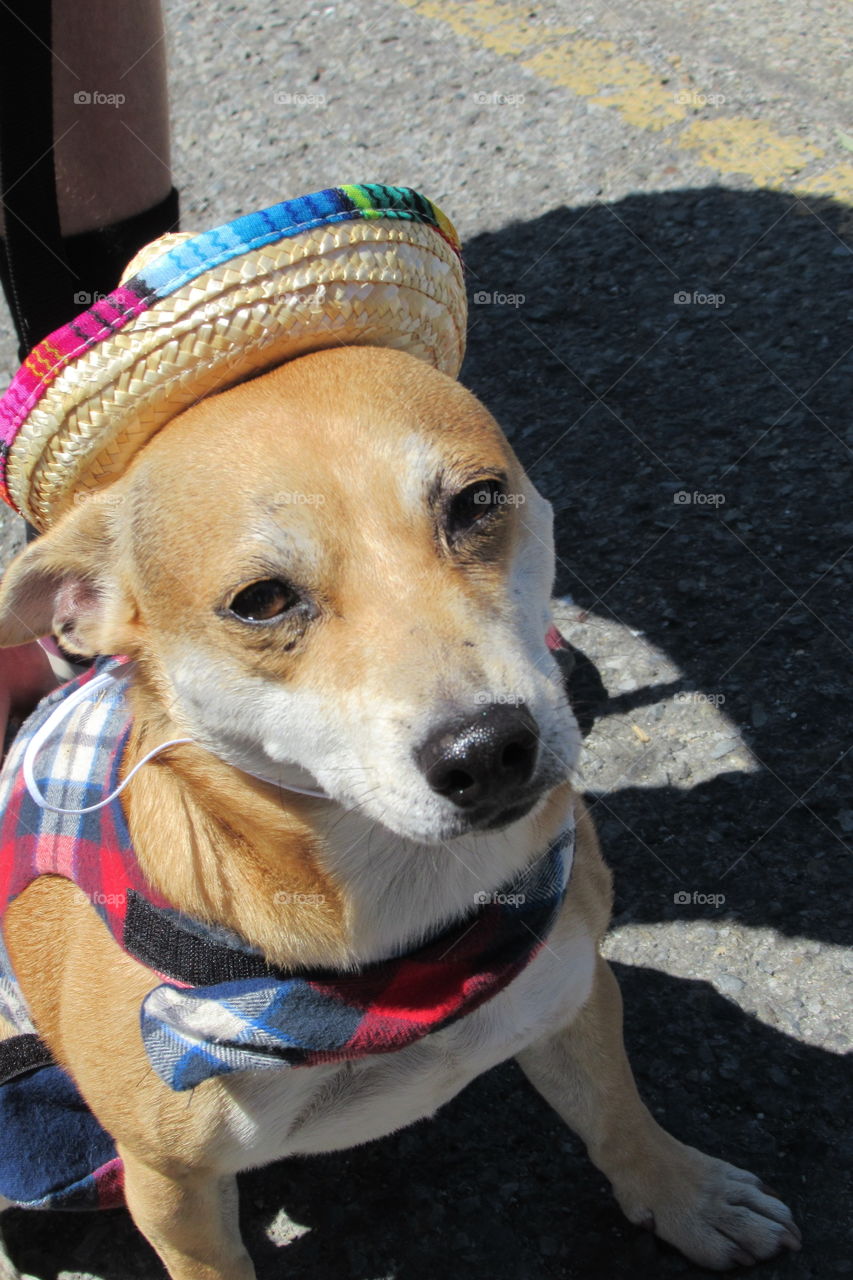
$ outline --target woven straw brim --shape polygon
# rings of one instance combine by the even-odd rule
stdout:
[[[371,220],[328,225],[247,253],[203,275],[169,295],[64,368],[23,424],[8,458],[8,488],[17,507],[40,530],[54,522],[79,493],[100,489],[122,474],[132,456],[165,423],[202,398],[302,354],[338,345],[377,345],[405,350],[456,377],[463,357],[466,316],[465,292],[460,261],[453,249],[431,226],[382,217]]]

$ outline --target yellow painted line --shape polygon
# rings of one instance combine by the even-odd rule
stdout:
[[[722,174],[745,174],[758,186],[828,195],[853,202],[853,166],[839,163],[799,183],[795,175],[825,159],[825,150],[798,136],[780,133],[771,124],[743,116],[696,117],[681,100],[675,83],[664,84],[658,72],[639,60],[620,53],[613,41],[585,38],[570,26],[534,26],[527,20],[528,9],[508,0],[397,0],[419,14],[448,26],[454,33],[498,54],[542,79],[616,111],[628,126],[655,132],[671,127],[676,145],[693,153],[697,161]]]
[[[834,196],[842,199],[853,200],[853,165],[843,163],[832,167],[801,183],[797,182],[795,186],[796,191],[814,195]]]
[[[780,134],[762,122],[742,117],[722,117],[713,119],[697,119],[678,135],[679,147],[698,152],[703,163],[723,173],[745,173],[758,185],[773,187],[791,184],[792,177],[807,165],[824,157],[823,150],[807,143],[800,137]]]
[[[466,37],[500,55],[521,59],[519,65],[539,76],[583,96],[598,99],[600,106],[614,106],[627,122],[642,128],[658,130],[687,116],[686,108],[675,101],[676,95],[661,84],[659,75],[640,61],[618,54],[614,42],[580,37],[573,28],[558,26],[544,28],[532,26],[527,22],[525,9],[492,0],[450,0],[399,0],[422,15],[445,23],[458,35]]]
[[[559,42],[523,60],[521,65],[538,76],[595,101],[600,106],[615,108],[628,125],[658,131],[687,117],[687,109],[676,101],[676,95],[662,84],[659,74],[637,60],[617,53],[615,45],[610,41],[586,39],[570,35],[561,38]]]

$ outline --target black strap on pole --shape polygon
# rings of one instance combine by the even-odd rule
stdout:
[[[0,197],[5,208],[5,238],[0,240],[0,279],[10,307],[20,343],[19,356],[22,361],[38,342],[86,308],[99,295],[115,290],[125,266],[144,245],[179,226],[179,197],[174,187],[157,205],[117,222],[67,237],[61,235],[54,158],[51,22],[51,0],[0,0]]]
[[[72,314],[76,277],[64,254],[59,220],[54,159],[51,29],[51,0],[5,0],[0,7],[0,189],[5,212],[5,230],[0,257],[0,271],[20,342],[20,357],[23,361],[30,349]]]

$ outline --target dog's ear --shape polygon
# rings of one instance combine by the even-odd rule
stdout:
[[[70,653],[83,656],[128,652],[133,642],[134,609],[118,577],[113,505],[97,496],[79,503],[61,518],[56,526],[26,547],[12,560],[0,584],[0,647],[16,646],[52,632]]]

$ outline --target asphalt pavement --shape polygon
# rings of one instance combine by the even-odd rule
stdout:
[[[581,775],[618,885],[614,927],[606,945],[625,992],[629,1046],[643,1093],[676,1135],[760,1173],[793,1205],[804,1234],[803,1253],[757,1269],[768,1280],[819,1280],[853,1273],[850,1027],[853,1014],[849,779],[850,313],[853,224],[850,11],[844,3],[589,3],[583,5],[393,0],[305,7],[265,0],[216,6],[167,0],[175,169],[186,229],[203,229],[281,199],[343,182],[380,181],[417,186],[454,219],[465,245],[472,314],[464,379],[493,410],[556,513],[558,619],[578,652],[573,695],[590,726]],[[288,1163],[245,1177],[241,1212],[259,1276],[347,1280],[645,1278],[706,1275],[624,1220],[579,1146],[509,1064],[476,1083],[433,1121],[345,1155]],[[139,1280],[163,1274],[123,1213],[8,1217],[7,1235],[16,1261],[40,1280]],[[0,322],[0,372],[12,375],[15,345],[5,315]],[[20,537],[15,520],[3,518],[4,560]]]

